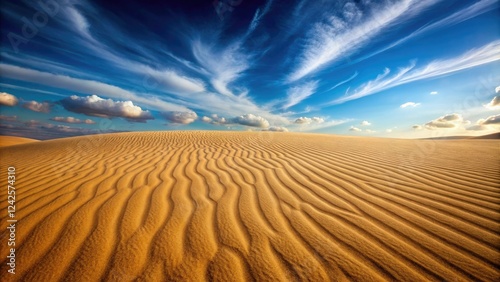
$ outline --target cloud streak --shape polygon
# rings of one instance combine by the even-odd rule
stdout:
[[[355,2],[347,2],[344,7],[343,13],[339,15],[334,15],[327,18],[326,22],[317,24],[311,33],[311,35],[307,42],[306,47],[297,66],[288,77],[288,81],[296,81],[310,74],[327,65],[344,58],[354,53],[365,46],[376,36],[403,16],[407,18],[412,17],[425,7],[431,5],[437,1],[429,0],[403,0],[395,3],[373,4],[368,11],[363,11],[356,6]],[[367,16],[363,15],[366,13],[370,14]]]
[[[437,77],[486,64],[500,60],[500,39],[479,48],[470,50],[456,57],[443,60],[435,60],[421,67],[416,68],[416,63],[412,62],[409,66],[402,68],[393,76],[389,76],[390,71],[387,67],[376,79],[369,81],[357,88],[352,92],[346,92],[346,96],[330,101],[327,105],[339,104],[364,97],[370,95],[401,85],[416,81]]]
[[[317,81],[311,81],[313,82],[308,82],[298,86],[290,88],[287,93],[287,97],[285,103],[283,107],[285,109],[287,109],[302,102],[304,100],[314,94],[317,88]]]

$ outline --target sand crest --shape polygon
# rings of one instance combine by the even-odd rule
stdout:
[[[16,275],[8,275],[6,238],[10,235],[6,229],[7,189],[0,189],[0,281],[133,281],[318,281],[497,281],[500,277],[500,144],[498,140],[403,140],[290,133],[254,132],[138,132],[78,137],[31,143],[0,149],[2,187],[6,186],[8,165],[16,167]]]
[[[34,142],[40,141],[39,140],[27,138],[12,136],[6,136],[0,135],[0,147],[10,146],[15,145],[24,144]]]

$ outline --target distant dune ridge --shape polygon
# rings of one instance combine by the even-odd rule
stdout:
[[[6,186],[7,166],[15,166],[17,194],[16,275],[8,275],[6,240],[7,189],[0,189],[0,263],[0,281],[131,281],[138,278],[142,281],[484,281],[497,281],[500,277],[500,149],[498,140],[409,140],[266,132],[140,132],[86,136],[31,143],[0,148],[2,186]]]
[[[0,147],[17,145],[22,144],[34,142],[40,141],[39,140],[28,138],[12,136],[6,136],[0,135]]]

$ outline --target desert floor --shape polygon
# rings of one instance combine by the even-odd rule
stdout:
[[[0,281],[130,281],[137,278],[146,281],[500,281],[500,140],[405,140],[292,133],[254,132],[194,132],[147,132],[98,135],[29,143],[0,148],[0,185]],[[16,275],[9,274],[7,263],[7,166],[16,167]]]

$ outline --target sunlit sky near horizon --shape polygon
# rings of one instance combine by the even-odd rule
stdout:
[[[259,130],[326,133],[347,135],[412,138],[489,134],[500,130],[500,5],[498,0],[418,0],[284,1],[274,0],[124,1],[120,2],[71,0],[66,1],[43,0],[39,1],[4,1],[1,5],[2,34],[0,72],[0,134],[43,139],[118,131],[181,130]]]

